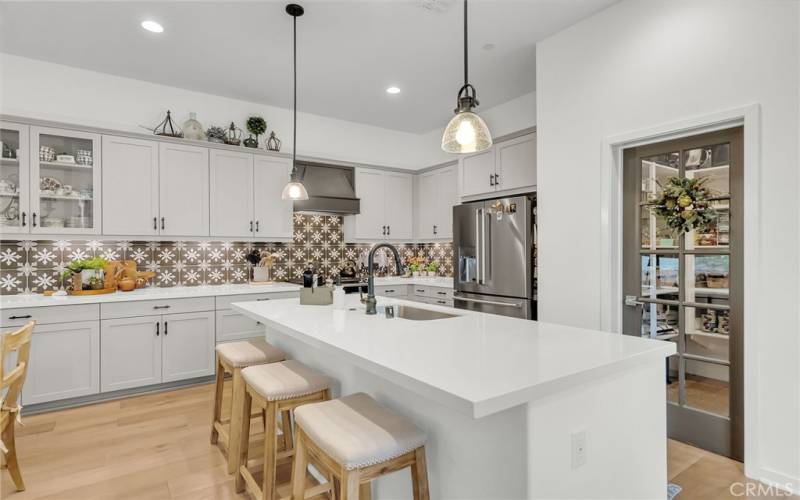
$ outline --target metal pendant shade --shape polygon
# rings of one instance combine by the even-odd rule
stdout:
[[[288,4],[286,7],[286,12],[293,17],[293,84],[294,88],[293,92],[293,137],[292,160],[292,170],[289,181],[282,191],[282,200],[308,200],[308,193],[300,178],[299,178],[296,164],[297,134],[297,40],[296,29],[297,17],[302,16],[304,12],[303,6],[295,4]]]
[[[441,146],[445,152],[454,153],[472,153],[486,150],[492,146],[492,139],[491,134],[486,124],[473,110],[479,105],[475,88],[468,81],[468,19],[467,0],[464,0],[464,84],[459,91],[457,99],[456,115],[450,120],[443,134]]]

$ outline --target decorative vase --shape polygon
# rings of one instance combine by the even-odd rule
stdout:
[[[184,138],[194,140],[204,140],[205,134],[202,125],[196,118],[196,113],[190,111],[189,116],[190,118],[184,123],[182,128],[184,134]]]
[[[243,144],[245,147],[252,148],[257,148],[258,146],[258,138],[256,137],[254,138],[251,134],[249,137],[243,140]]]

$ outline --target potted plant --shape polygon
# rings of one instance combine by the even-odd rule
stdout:
[[[259,136],[265,133],[267,128],[267,123],[261,116],[253,116],[248,118],[246,125],[247,129],[251,136],[243,141],[244,146],[252,148],[258,148],[258,140]],[[255,135],[255,138],[252,136]]]
[[[438,263],[434,262],[430,262],[426,267],[427,273],[428,271],[428,276],[437,276],[439,268],[439,267]]]
[[[424,261],[419,257],[413,257],[409,259],[409,270],[411,271],[412,275],[417,277],[420,276],[421,271],[424,266]]]
[[[226,132],[223,128],[216,126],[210,126],[206,132],[206,136],[209,142],[220,143],[224,143],[225,141]]]
[[[76,290],[89,289],[99,289],[103,288],[104,280],[104,268],[108,265],[108,261],[101,257],[96,257],[89,259],[80,259],[74,260],[67,265],[65,270],[62,274],[62,280],[73,278],[73,288]]]

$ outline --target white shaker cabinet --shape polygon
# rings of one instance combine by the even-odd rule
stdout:
[[[458,193],[458,172],[456,166],[450,166],[419,174],[418,182],[418,197],[415,217],[416,229],[415,233],[417,238],[424,239],[452,239],[452,206],[459,204]]]
[[[104,135],[102,141],[103,163],[103,235],[158,235],[159,199],[159,146],[157,142],[145,140]]]
[[[7,234],[29,233],[31,216],[30,203],[31,190],[29,177],[30,169],[29,126],[8,122],[0,122],[0,141],[3,145],[2,157],[0,159],[0,178],[8,183],[0,192],[0,202],[3,208],[3,212],[0,216],[0,232]],[[38,181],[36,187],[38,192]]]
[[[210,226],[211,236],[228,237],[251,237],[254,230],[253,205],[253,155],[246,153],[223,150],[210,150]]]
[[[499,194],[514,192],[532,191],[536,186],[536,132],[505,141],[496,143],[488,150],[464,157],[459,160],[460,178],[460,195],[464,197]]]
[[[97,320],[77,322],[35,325],[31,343],[30,364],[22,394],[22,405],[34,404],[100,393],[100,330]]]
[[[252,189],[254,198],[254,236],[258,238],[293,238],[293,202],[281,199],[283,188],[288,181],[291,170],[291,159],[261,156],[254,156]]]
[[[158,223],[161,236],[205,236],[209,234],[209,150],[205,148],[167,143],[159,143],[159,170],[160,184],[159,195],[160,215]]]
[[[161,351],[162,373],[162,382],[168,382],[211,375],[215,373],[215,316],[214,311],[193,313],[171,314],[162,316],[162,342]]]
[[[101,368],[102,392],[106,392],[161,383],[161,316],[142,317],[130,318],[101,320]]]
[[[360,214],[345,217],[345,239],[380,240],[411,240],[412,233],[413,178],[411,174],[362,168],[356,168],[356,194],[360,201]]]

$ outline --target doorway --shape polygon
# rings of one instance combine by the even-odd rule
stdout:
[[[668,432],[669,437],[742,461],[744,455],[743,348],[743,127],[729,129],[626,149],[623,155],[623,290],[625,305],[622,320],[625,334],[675,342],[677,354],[667,360],[665,368]],[[675,231],[667,218],[659,215],[653,202],[672,182],[700,179],[709,196],[708,220],[688,232]]]

